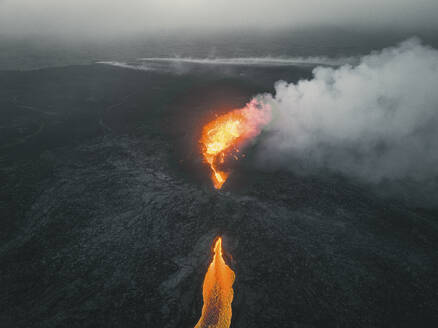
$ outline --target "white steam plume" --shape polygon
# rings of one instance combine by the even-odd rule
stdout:
[[[353,66],[348,64],[337,68],[321,67],[314,68],[312,80],[302,80],[295,84],[281,81],[277,83],[275,95],[266,94],[257,97],[262,101],[270,105],[273,112],[272,122],[265,129],[264,137],[260,141],[257,156],[261,165],[269,168],[286,167],[298,172],[313,172],[320,169],[328,169],[348,176],[357,177],[369,182],[377,183],[386,179],[391,180],[429,181],[438,177],[438,51],[422,44],[418,39],[410,39],[395,47],[384,49],[361,58],[359,63]]]

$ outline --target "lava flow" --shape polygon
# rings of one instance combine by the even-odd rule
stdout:
[[[260,133],[262,127],[270,121],[271,115],[270,107],[267,105],[262,105],[254,99],[243,108],[234,110],[218,117],[204,126],[200,142],[202,146],[202,153],[205,160],[211,167],[213,184],[216,189],[220,189],[227,179],[229,174],[222,169],[220,165],[224,163],[226,156],[232,153],[238,154],[240,152],[239,148],[247,141]],[[234,159],[238,159],[237,155],[233,155]]]
[[[226,328],[230,327],[232,314],[232,310],[231,305],[234,293],[232,286],[235,279],[235,275],[231,268],[225,263],[222,254],[222,239],[218,238],[214,247],[214,256],[206,274],[203,285],[203,305],[201,317],[195,327],[196,328]]]

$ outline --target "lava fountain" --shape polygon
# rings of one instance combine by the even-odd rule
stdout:
[[[214,256],[206,274],[203,284],[203,305],[201,317],[195,327],[196,328],[229,328],[231,323],[232,311],[231,305],[234,293],[232,286],[235,279],[235,275],[231,268],[224,262],[222,251],[222,240],[220,236],[216,242],[214,248]]]
[[[200,141],[203,155],[205,160],[211,168],[213,185],[216,189],[220,189],[227,179],[229,174],[228,172],[224,171],[221,167],[228,155],[233,154],[233,159],[238,159],[238,154],[240,153],[240,149],[246,142],[259,134],[262,127],[270,121],[271,117],[271,111],[269,105],[263,105],[254,99],[243,108],[234,110],[218,117],[204,126]]]

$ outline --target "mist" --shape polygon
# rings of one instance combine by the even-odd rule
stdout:
[[[438,29],[436,17],[438,10],[438,2],[434,0],[392,0],[380,1],[376,0],[360,1],[336,0],[332,1],[300,0],[290,1],[286,0],[258,1],[241,0],[237,1],[225,0],[202,1],[198,0],[150,0],[146,1],[138,0],[113,1],[93,0],[59,1],[55,0],[0,0],[0,34],[14,36],[40,35],[48,36],[86,38],[95,37],[116,37],[139,34],[144,35],[151,35],[162,32],[190,30],[194,32],[220,30],[235,31],[246,28],[262,30],[281,28],[294,28],[328,26],[347,26],[367,29],[378,28],[403,29],[411,31],[422,29]]]
[[[410,39],[394,47],[384,49],[362,57],[357,65],[347,64],[337,68],[318,67],[313,70],[313,78],[295,83],[280,81],[275,85],[275,95],[267,94],[258,96],[259,100],[269,105],[273,112],[272,122],[265,129],[263,137],[259,140],[257,157],[259,166],[266,168],[287,168],[298,173],[314,173],[320,170],[328,170],[371,183],[404,180],[429,183],[438,177],[438,94],[436,88],[438,84],[438,50],[424,45],[417,39]]]

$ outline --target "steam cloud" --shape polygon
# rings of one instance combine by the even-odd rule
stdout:
[[[347,64],[337,68],[323,67],[314,68],[312,80],[302,80],[295,84],[282,81],[277,82],[275,95],[266,94],[258,96],[259,100],[270,105],[273,112],[272,122],[265,129],[264,135],[259,142],[257,156],[260,164],[265,167],[274,168],[286,167],[298,172],[314,172],[320,169],[328,169],[348,176],[357,177],[368,182],[377,183],[384,181],[406,179],[419,182],[435,179],[438,175],[438,50],[421,44],[419,39],[410,39],[395,47],[384,49],[361,58],[357,65]]]

